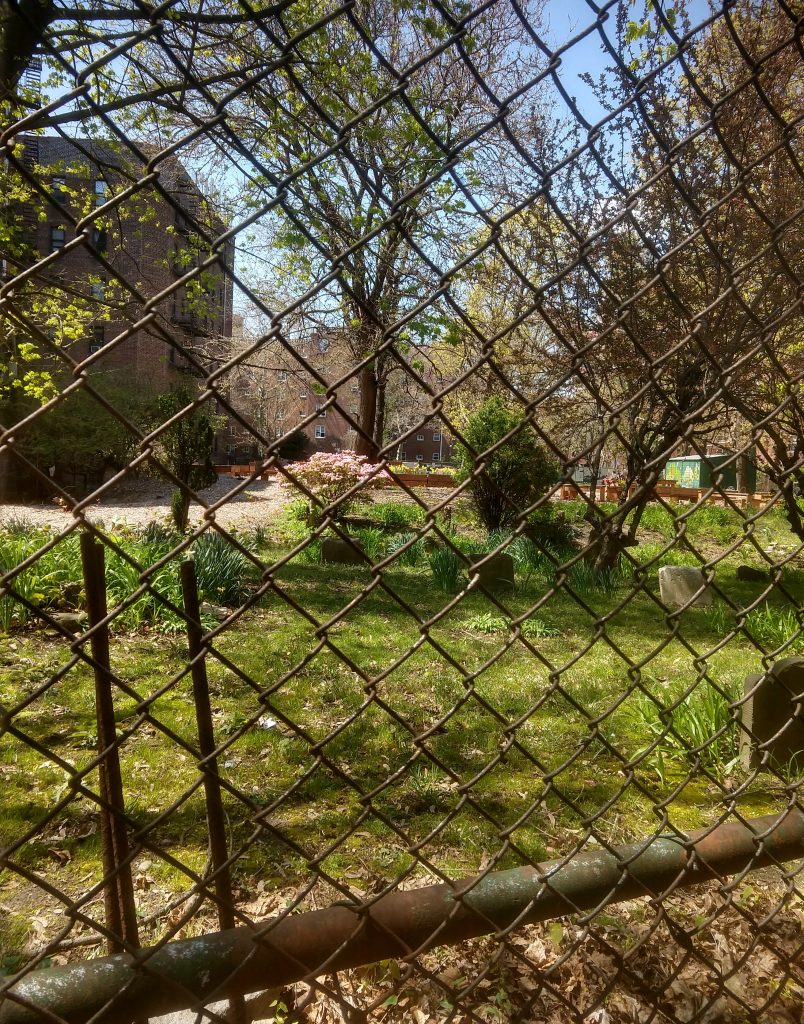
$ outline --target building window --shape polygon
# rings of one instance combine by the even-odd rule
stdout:
[[[439,441],[442,439],[442,435],[440,431],[434,431],[433,434],[433,440],[435,441]]]
[[[424,435],[423,433],[420,433],[416,435],[416,441],[420,442],[425,440]]]
[[[441,458],[440,453],[436,452],[432,454],[432,460],[431,458],[432,463],[439,463]]]
[[[93,248],[102,253],[106,251],[108,239],[106,230],[98,227],[93,227],[91,233],[91,244]]]
[[[320,402],[316,402],[316,412],[319,417],[325,417],[327,413],[326,407],[325,409]]]
[[[65,229],[62,227],[52,227],[50,233],[50,252],[55,252],[62,248],[65,244]]]
[[[90,354],[97,352],[105,346],[105,329],[101,326],[95,326],[92,330],[92,339],[89,344],[89,350]]]
[[[93,281],[90,286],[92,298],[98,301],[105,301],[105,283],[102,279],[101,281]]]
[[[63,204],[67,201],[66,188],[66,178],[59,176],[52,178],[51,185],[51,198],[56,202]]]
[[[102,205],[106,202],[107,194],[107,183],[102,179],[95,179],[94,185],[95,201],[95,206],[97,207]]]
[[[330,345],[329,340],[325,338],[321,338],[318,342],[318,348],[319,352],[323,353],[327,351]]]
[[[407,457],[406,455],[406,451],[402,448],[399,453],[399,458],[400,462],[405,462]]]
[[[277,370],[277,381],[282,382],[287,381],[289,375],[287,370]]]
[[[315,439],[322,439],[326,437],[326,428],[322,425],[316,425],[315,430]]]
[[[417,454],[416,457],[416,462],[419,463],[423,462],[423,455],[421,454]]]
[[[360,387],[359,383],[352,383],[351,388],[352,392],[359,392],[360,388]]]

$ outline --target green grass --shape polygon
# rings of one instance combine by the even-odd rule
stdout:
[[[238,885],[291,886],[309,875],[308,862],[324,855],[323,868],[346,884],[355,877],[389,879],[413,866],[415,844],[424,841],[428,860],[453,878],[471,873],[510,836],[501,867],[560,854],[571,848],[591,818],[598,834],[612,842],[627,842],[653,829],[656,805],[667,799],[669,819],[680,828],[703,827],[721,812],[723,793],[717,781],[742,770],[734,764],[735,724],[729,705],[763,655],[795,637],[796,611],[779,592],[769,596],[724,645],[738,620],[727,604],[683,613],[677,638],[668,640],[668,621],[656,601],[656,542],[628,550],[645,569],[644,588],[635,592],[631,566],[600,577],[580,562],[563,576],[531,541],[497,539],[515,558],[518,586],[493,599],[472,589],[447,614],[441,614],[467,576],[454,554],[442,590],[433,570],[424,542],[411,532],[376,538],[384,553],[399,552],[375,587],[367,566],[320,565],[313,556],[315,545],[274,573],[275,588],[219,637],[207,662],[222,775],[232,850],[249,841],[233,868]],[[183,638],[156,631],[153,617],[113,632],[110,658],[125,686],[114,691],[119,730],[133,729],[141,702],[149,714],[120,747],[128,809],[137,827],[146,829],[161,902],[192,883],[160,858],[161,850],[199,871],[206,860],[207,836],[195,762],[195,712]],[[68,763],[79,772],[92,761],[95,739],[94,683],[90,667],[80,662],[61,675],[71,657],[68,643],[14,619],[11,632],[0,636],[0,704],[11,711],[16,732],[3,735],[0,754],[3,801],[0,843],[12,843],[43,819],[58,800],[70,795]],[[27,841],[11,856],[27,870],[41,871],[67,893],[86,891],[101,871],[93,805],[74,798],[45,830],[47,841]],[[11,870],[0,877],[0,902],[15,909],[4,935],[6,955],[20,946],[20,918],[30,915],[36,892]],[[734,571],[749,552],[738,552],[717,566],[717,580],[739,609],[757,601],[764,585],[737,581]],[[768,779],[746,785],[736,799],[746,817],[769,812],[784,801]],[[207,586],[233,599],[249,585],[248,568],[239,552],[235,570]],[[279,529],[255,551],[269,565],[290,551],[287,511]],[[126,538],[151,565],[170,538]],[[791,569],[784,579],[795,602],[804,597],[801,575]],[[122,592],[134,582],[123,563],[110,560]],[[271,808],[265,826],[255,840],[255,808]],[[768,526],[777,543],[791,543],[780,520]],[[179,809],[162,822],[159,813],[184,795]],[[477,551],[477,540],[459,529],[455,538]],[[268,730],[257,723],[267,715],[279,723]],[[65,850],[70,860],[57,864],[53,849]],[[472,804],[464,800],[461,787],[471,782]],[[65,571],[55,554],[47,572]],[[229,545],[218,556],[227,563],[234,557]],[[524,616],[519,638],[510,622]]]

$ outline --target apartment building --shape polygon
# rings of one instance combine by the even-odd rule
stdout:
[[[149,173],[145,161],[157,153],[147,146],[136,155],[110,142],[31,135],[22,140],[14,159],[37,185],[15,210],[7,198],[5,211],[20,227],[27,249],[26,262],[32,267],[48,259],[35,273],[37,287],[58,297],[38,326],[75,363],[85,363],[84,372],[119,381],[120,386],[142,396],[155,395],[205,373],[228,353],[232,332],[233,287],[230,272],[233,265],[233,248],[228,244],[193,282],[178,284],[183,276],[211,255],[213,242],[226,228],[179,160],[173,157],[155,163],[156,174],[142,186],[138,185]],[[71,378],[70,365],[52,352],[42,360],[61,387]],[[20,263],[6,267],[7,276],[19,271]],[[19,330],[11,345],[27,341]],[[89,475],[97,474],[98,466],[90,466]],[[104,208],[118,196],[120,201]]]
[[[198,284],[176,288],[154,307],[154,319],[121,338],[130,327],[144,318],[147,302],[167,290],[209,251],[207,241],[226,230],[177,158],[171,158],[159,165],[159,189],[151,187],[135,193],[91,227],[89,244],[65,249],[75,234],[71,227],[72,217],[85,215],[89,206],[99,207],[145,175],[145,166],[109,143],[42,136],[26,140],[26,160],[36,167],[39,180],[49,186],[49,199],[36,225],[34,248],[43,255],[66,249],[48,272],[61,282],[70,283],[96,303],[98,317],[70,354],[79,359],[108,347],[108,352],[95,364],[105,369],[124,369],[133,384],[156,391],[168,389],[178,373],[198,373],[193,360],[206,367],[211,356],[220,354],[232,332],[232,281],[225,271],[232,266],[233,254],[230,247]]]

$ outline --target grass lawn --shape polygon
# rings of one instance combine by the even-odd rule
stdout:
[[[735,567],[759,560],[736,512],[705,509],[687,524],[687,538],[705,561],[716,560],[716,584],[737,608],[756,607],[743,632],[733,633],[735,617],[724,601],[669,621],[658,604],[657,566],[671,560],[696,564],[691,550],[663,552],[673,534],[672,515],[653,507],[631,558],[645,567],[640,588],[632,564],[603,580],[591,579],[582,566],[557,577],[544,559],[518,564],[517,586],[490,597],[478,591],[443,593],[434,583],[426,550],[373,576],[368,567],[317,564],[308,554],[285,560],[300,532],[290,519],[250,542],[252,558],[265,566],[285,563],[270,573],[271,586],[234,624],[215,637],[208,667],[231,847],[238,855],[233,871],[242,904],[297,888],[316,870],[335,887],[363,893],[394,879],[468,875],[490,862],[503,867],[563,855],[586,842],[628,842],[672,825],[683,830],[706,826],[724,812],[744,777],[736,760],[738,732],[729,702],[740,695],[746,673],[760,670],[762,654],[788,642],[793,653],[804,580],[793,560],[784,568],[784,588],[763,597],[764,584],[738,581]],[[90,893],[87,914],[98,918],[103,906],[91,891],[102,875],[94,804],[70,789],[69,765],[79,770],[91,762],[95,747],[94,682],[89,666],[73,658],[68,641],[14,620],[0,637],[0,704],[12,711],[11,728],[0,739],[1,844],[16,844],[0,880],[0,954],[11,967],[60,925],[57,890],[73,900]],[[207,864],[207,833],[195,754],[196,728],[184,638],[174,629],[143,621],[112,634],[112,666],[123,682],[115,700],[127,809],[142,844],[133,862],[145,942],[171,922],[170,908]],[[785,806],[784,780],[767,774],[740,792],[735,803],[748,818]],[[781,563],[797,548],[781,517],[767,514],[757,526],[757,540]],[[465,514],[450,526],[468,549],[485,541]],[[35,922],[43,904],[36,877],[53,887],[39,932]],[[519,636],[507,620],[529,615]],[[567,519],[579,519],[579,507],[567,502]],[[97,789],[94,771],[83,784]]]

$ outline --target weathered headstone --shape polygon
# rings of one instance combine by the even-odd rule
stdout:
[[[749,582],[770,582],[770,577],[769,572],[752,566],[744,565],[739,565],[736,570],[736,576],[738,580]]]
[[[513,587],[515,582],[513,557],[506,553],[498,553],[489,558],[486,554],[476,553],[467,556],[473,566],[487,558],[486,562],[474,570],[472,575],[477,574],[478,578],[478,585],[489,590],[501,586]]]
[[[765,753],[769,753],[769,763],[774,766],[785,766],[796,757],[800,767],[804,762],[804,657],[792,656],[776,662],[767,673],[747,676],[745,687],[745,701],[742,706],[741,758],[746,769],[753,769],[760,764]]]
[[[661,599],[668,608],[677,608],[687,606],[711,606],[713,599],[712,589],[707,583],[701,570],[695,567],[687,566],[665,566],[660,568],[658,573]]]
[[[321,543],[322,561],[327,562],[345,564],[366,564],[363,555],[363,544],[359,539],[353,538],[350,542],[337,538],[324,538]]]

